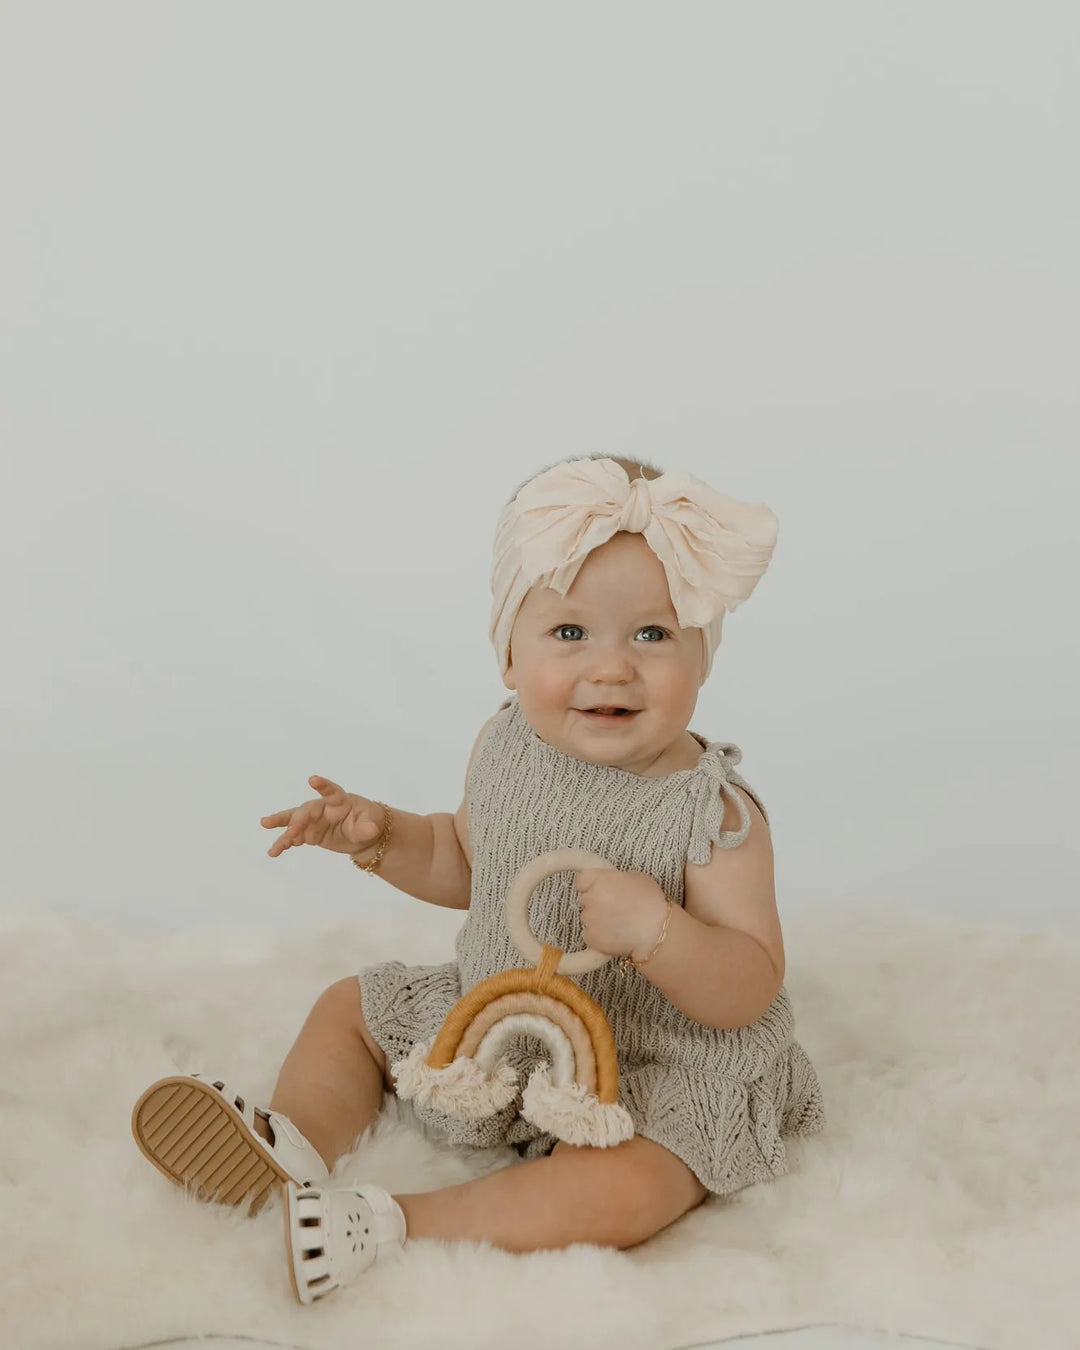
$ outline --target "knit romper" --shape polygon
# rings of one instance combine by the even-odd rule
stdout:
[[[649,873],[676,904],[684,903],[684,862],[708,863],[712,845],[738,847],[750,827],[721,833],[724,783],[744,787],[768,818],[756,794],[735,771],[742,752],[735,744],[708,741],[691,731],[704,749],[696,766],[654,778],[570,757],[535,734],[514,698],[503,703],[478,746],[465,788],[473,857],[470,908],[455,942],[456,960],[432,966],[386,962],[362,969],[358,976],[365,1022],[391,1065],[406,1057],[414,1042],[433,1039],[453,1005],[475,985],[497,972],[531,965],[511,942],[504,917],[504,899],[514,876],[536,856],[554,849],[579,848],[602,855],[619,869]],[[633,1120],[635,1132],[664,1146],[683,1160],[711,1193],[724,1194],[783,1175],[790,1169],[781,1135],[807,1135],[823,1129],[825,1120],[819,1077],[795,1039],[792,1007],[783,985],[765,1013],[751,1025],[733,1029],[711,1028],[687,1017],[637,969],[621,975],[614,960],[573,980],[603,1007],[614,1032],[619,1064],[619,1099]],[[505,1053],[520,1075],[518,1097],[497,1114],[479,1122],[459,1121],[413,1099],[416,1116],[449,1142],[484,1147],[512,1144],[525,1159],[546,1155],[558,1141],[517,1114],[531,1070],[550,1056],[539,1038],[523,1034],[510,1041]],[[571,952],[584,946],[573,871],[553,873],[536,887],[529,908],[530,926],[539,941]]]

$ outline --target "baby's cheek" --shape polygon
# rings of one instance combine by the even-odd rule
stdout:
[[[565,674],[559,671],[557,662],[547,663],[536,672],[536,679],[532,682],[535,697],[549,710],[565,707],[570,700],[572,691],[569,687]]]

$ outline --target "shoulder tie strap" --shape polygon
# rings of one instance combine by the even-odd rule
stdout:
[[[741,749],[733,743],[714,742],[710,744],[699,760],[698,794],[687,855],[689,861],[704,865],[710,860],[712,844],[722,848],[736,847],[746,840],[751,824],[750,812],[740,794],[733,790],[731,779],[735,767],[742,759]],[[736,830],[722,830],[722,823],[725,811],[725,794],[732,798],[738,811],[741,826]]]

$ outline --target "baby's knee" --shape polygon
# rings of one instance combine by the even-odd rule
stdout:
[[[585,1239],[621,1248],[631,1247],[653,1236],[702,1202],[709,1193],[691,1170],[679,1157],[652,1141],[636,1134],[632,1139],[612,1148],[576,1147],[561,1141],[554,1149],[550,1159],[560,1159],[587,1231],[604,1235]]]
[[[362,1018],[362,1007],[360,998],[359,983],[354,975],[336,981],[325,988],[318,997],[312,1009],[312,1015],[324,1020],[331,1020],[347,1024],[355,1024],[357,1018]]]
[[[375,1040],[365,1020],[358,977],[348,976],[329,985],[320,996],[312,1012],[319,1010],[321,1014],[338,1025],[346,1027],[358,1035],[378,1068],[387,1091],[395,1092],[395,1085],[389,1071],[386,1055]]]

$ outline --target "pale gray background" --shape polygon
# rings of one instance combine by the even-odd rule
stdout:
[[[314,848],[269,860],[260,815],[307,799],[312,771],[411,811],[455,810],[474,734],[505,695],[488,637],[490,547],[497,513],[517,482],[563,454],[637,453],[777,511],[781,535],[772,567],[727,630],[691,726],[744,747],[743,772],[771,807],[782,915],[836,901],[1023,927],[1076,927],[1076,554],[1080,273],[1080,19],[1072,3],[411,3],[39,3],[0,8],[0,398],[3,633],[0,903],[77,909],[166,927],[322,924],[411,905],[419,921],[460,924]]]

